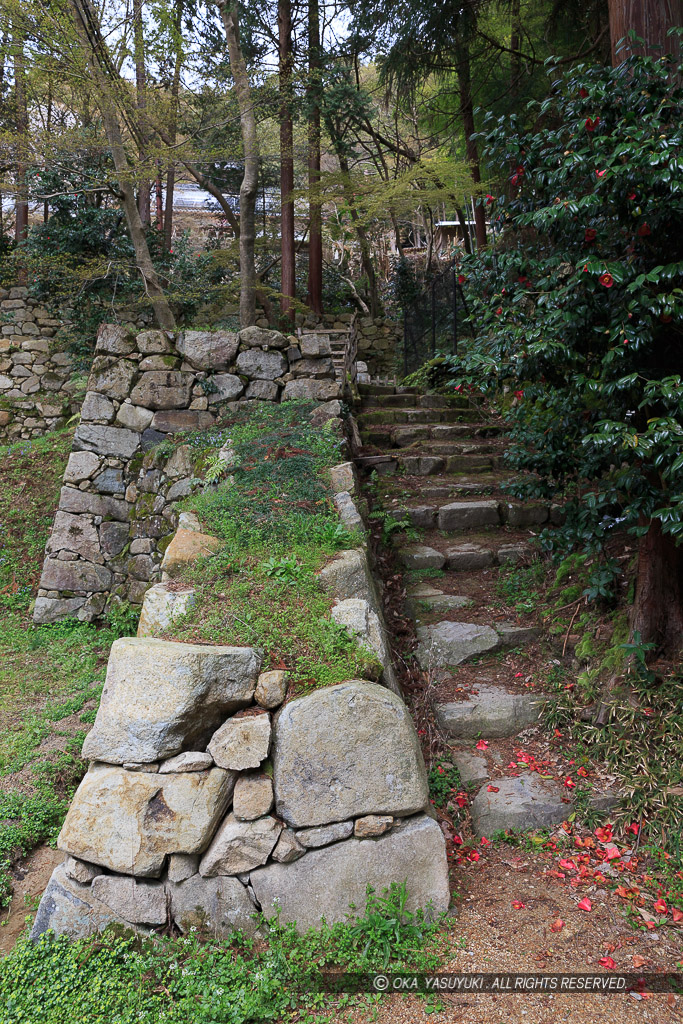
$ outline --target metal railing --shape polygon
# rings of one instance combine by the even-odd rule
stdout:
[[[405,376],[411,373],[438,354],[457,354],[458,340],[458,314],[460,305],[466,313],[466,307],[462,289],[457,280],[458,270],[454,262],[430,281],[421,295],[408,307],[403,309],[403,367]]]

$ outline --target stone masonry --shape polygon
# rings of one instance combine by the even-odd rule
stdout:
[[[8,290],[0,287],[0,443],[23,438],[32,438],[61,427],[80,409],[81,400],[77,382],[73,380],[73,356],[61,350],[55,336],[62,323],[51,316],[38,300],[29,297],[26,287],[14,287]]]
[[[112,595],[140,605],[148,587],[160,578],[160,565],[168,539],[178,521],[174,503],[187,495],[199,484],[189,449],[184,445],[170,457],[151,450],[176,431],[203,430],[213,426],[222,411],[233,411],[239,403],[304,398],[325,403],[340,397],[326,336],[307,335],[307,352],[304,357],[295,337],[254,326],[238,333],[185,331],[175,333],[150,330],[136,334],[129,328],[104,324],[100,329],[93,364],[47,550],[33,618],[37,625],[72,616],[91,622],[101,615]]]

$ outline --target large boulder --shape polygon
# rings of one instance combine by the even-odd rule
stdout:
[[[58,839],[58,848],[88,862],[101,865],[112,871],[140,877],[159,877],[167,856],[173,853],[201,853],[208,845],[232,797],[236,775],[218,768],[207,771],[164,775],[148,772],[132,771],[106,764],[96,764],[90,768],[75,794]]]
[[[336,381],[328,380],[319,380],[308,378],[300,378],[286,382],[282,398],[283,401],[300,399],[315,400],[321,402],[325,402],[341,397],[341,387]]]
[[[408,895],[407,909],[430,908],[433,914],[445,913],[449,904],[448,870],[444,837],[438,824],[429,817],[421,815],[408,820],[388,833],[375,839],[349,839],[323,849],[310,851],[292,863],[272,863],[251,873],[250,880],[265,916],[269,919],[279,913],[282,924],[295,922],[299,933],[320,925],[322,916],[330,924],[347,920],[347,915],[362,916],[366,906],[366,889],[369,884],[379,893],[393,883],[406,883]]]
[[[237,371],[250,379],[275,380],[287,372],[288,366],[287,362],[280,352],[274,351],[265,351],[258,349],[249,349],[240,353],[237,359]]]
[[[500,645],[500,639],[496,631],[489,626],[464,622],[453,622],[448,620],[422,627],[418,627],[416,631],[419,643],[416,652],[417,661],[423,670],[458,665],[476,656],[497,649]]]
[[[94,726],[84,742],[83,757],[93,760],[102,760],[114,764],[129,762],[147,763],[175,755],[185,749],[203,749],[218,725],[229,715],[249,704],[254,695],[260,664],[260,656],[251,648],[184,644],[148,638],[120,638],[112,644],[104,690]]]
[[[137,632],[138,637],[152,636],[170,630],[175,622],[194,608],[196,601],[194,589],[176,590],[170,590],[166,584],[160,583],[151,587],[145,594]]]
[[[290,825],[300,827],[319,825],[374,813],[405,815],[421,810],[428,801],[427,777],[416,732],[410,714],[400,698],[380,685],[352,679],[293,700],[283,707],[276,719],[274,745],[272,753],[277,813]]]
[[[237,878],[224,876],[208,879],[195,874],[178,884],[168,884],[167,888],[171,898],[171,914],[181,932],[186,933],[195,928],[203,938],[212,937],[218,939],[229,937],[231,932],[238,930],[251,938],[257,930],[256,909],[249,896],[246,888]]]
[[[64,865],[60,864],[55,869],[44,892],[29,937],[34,941],[49,930],[56,935],[66,934],[72,939],[82,939],[101,931],[114,922],[122,922],[114,910],[96,898],[90,885],[78,883],[67,875]],[[122,923],[130,925],[130,921]]]
[[[242,345],[252,348],[283,349],[288,346],[288,340],[286,336],[280,332],[255,326],[251,326],[243,329],[239,332],[239,339]]]
[[[176,343],[176,347],[189,363],[201,370],[226,370],[233,363],[239,347],[239,339],[235,333],[224,331],[207,332],[203,331],[186,331],[179,334]]]
[[[171,370],[165,371],[158,370],[144,372],[130,394],[132,403],[154,410],[162,410],[184,408],[189,405],[194,375],[189,373]]]
[[[112,576],[111,571],[101,565],[92,563],[82,560],[64,561],[54,558],[47,558],[44,564],[39,585],[46,590],[82,592],[98,592],[110,590]]]
[[[139,434],[135,431],[112,426],[82,422],[76,430],[73,443],[75,450],[91,451],[97,454],[114,456],[126,459],[131,458],[136,451],[140,440]]]

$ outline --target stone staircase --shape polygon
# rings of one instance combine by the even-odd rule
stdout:
[[[344,359],[346,348],[351,332],[351,325],[341,328],[329,329],[325,328],[298,328],[298,334],[300,338],[310,335],[315,335],[319,338],[324,338],[328,341],[332,360],[335,370],[335,376],[338,383],[344,384]]]
[[[533,559],[532,536],[542,525],[561,522],[560,506],[514,501],[501,488],[511,475],[502,464],[506,441],[503,425],[464,397],[425,394],[418,389],[366,384],[360,386],[360,401],[356,412],[362,445],[356,459],[375,513],[381,517],[403,571],[406,612],[414,621],[416,643],[413,655],[430,694],[435,719],[459,769],[463,783],[477,793],[472,802],[473,826],[480,836],[502,829],[539,827],[559,823],[570,813],[567,789],[558,781],[530,772],[496,778],[490,789],[491,776],[509,760],[510,740],[539,733],[539,720],[547,695],[518,686],[500,659],[543,641],[538,628],[525,617],[514,617],[502,607],[496,589],[501,567],[527,564]],[[480,738],[489,743],[481,753],[475,747]]]

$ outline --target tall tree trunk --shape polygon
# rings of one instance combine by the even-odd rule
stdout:
[[[170,330],[176,328],[175,318],[162,288],[151,258],[143,226],[135,199],[133,175],[126,155],[109,78],[108,54],[100,32],[99,25],[89,0],[70,0],[76,30],[80,39],[95,84],[105,132],[117,175],[120,199],[135,253],[137,267],[140,272],[159,327]]]
[[[244,173],[240,188],[240,320],[242,327],[253,325],[255,321],[255,290],[256,284],[255,261],[255,207],[258,190],[259,150],[256,122],[247,70],[240,44],[237,8],[228,6],[229,0],[217,0],[223,22],[231,67],[239,109],[244,161]]]
[[[178,105],[180,78],[183,54],[181,40],[183,0],[176,1],[174,30],[176,34],[175,43],[175,58],[173,76],[171,86],[171,119],[169,129],[170,146],[175,146],[177,135]],[[173,228],[173,210],[175,179],[175,163],[172,158],[168,165],[166,178],[164,230],[164,247],[168,252],[172,248]]]
[[[147,117],[147,92],[143,19],[143,0],[133,0],[134,61],[135,67],[136,95],[136,102],[139,113],[142,140],[139,149],[139,162],[143,173],[147,156],[147,132],[145,128]],[[138,183],[138,207],[140,218],[144,227],[148,227],[151,222],[151,191],[149,179],[142,178]]]
[[[156,228],[159,233],[163,233],[164,228],[163,213],[163,191],[161,171],[161,163],[157,159],[157,173],[155,183],[155,195],[156,217]]]
[[[15,169],[16,191],[15,214],[15,241],[19,244],[25,241],[28,233],[28,189],[27,172],[28,150],[28,121],[25,72],[24,43],[23,30],[17,29],[14,35],[14,90],[17,143]],[[21,284],[26,282],[26,267],[21,264],[18,275]]]
[[[368,281],[371,317],[377,317],[380,313],[380,307],[377,280],[368,237],[355,206],[351,181],[348,159],[343,148],[343,144],[339,138],[335,147],[341,171],[343,175],[345,198],[350,210],[350,214],[358,240],[361,257],[361,264]]]
[[[672,536],[662,532],[659,520],[651,520],[648,531],[639,540],[637,577],[630,623],[631,637],[638,633],[642,642],[652,642],[670,654],[680,653],[683,648],[683,548],[677,547]],[[649,525],[644,518],[641,525]]]
[[[320,33],[318,0],[308,0],[308,81],[307,85],[309,109],[308,144],[308,159],[309,187],[311,194],[309,205],[309,245],[308,306],[317,314],[322,314],[322,215],[321,204],[315,194],[319,192],[320,174],[321,145],[320,106],[319,98],[320,84]]]
[[[280,182],[281,198],[281,312],[294,323],[294,306],[292,300],[296,294],[295,263],[295,243],[294,204],[292,196],[294,185],[293,131],[292,114],[292,25],[290,0],[279,0],[278,7],[280,120],[280,144],[281,166]]]
[[[469,163],[473,182],[479,184],[481,179],[478,148],[476,141],[473,137],[475,133],[474,110],[471,85],[471,76],[469,47],[461,42],[456,47],[457,74],[460,96],[460,105],[466,144],[466,155]],[[475,234],[478,247],[484,247],[486,243],[486,229],[485,212],[481,203],[477,202],[475,206]]]
[[[670,53],[678,57],[680,50],[679,38],[675,35],[667,36],[668,29],[683,26],[683,0],[608,0],[612,62],[615,67],[631,53],[658,56],[665,53]],[[617,53],[618,45],[632,29],[644,41],[644,45],[632,46],[627,38],[623,48]]]
[[[520,10],[520,0],[512,0],[510,14],[510,28],[511,32],[510,41],[511,58],[510,73],[510,101],[512,102],[520,90],[522,69],[520,49],[521,45],[521,34],[522,30]]]

